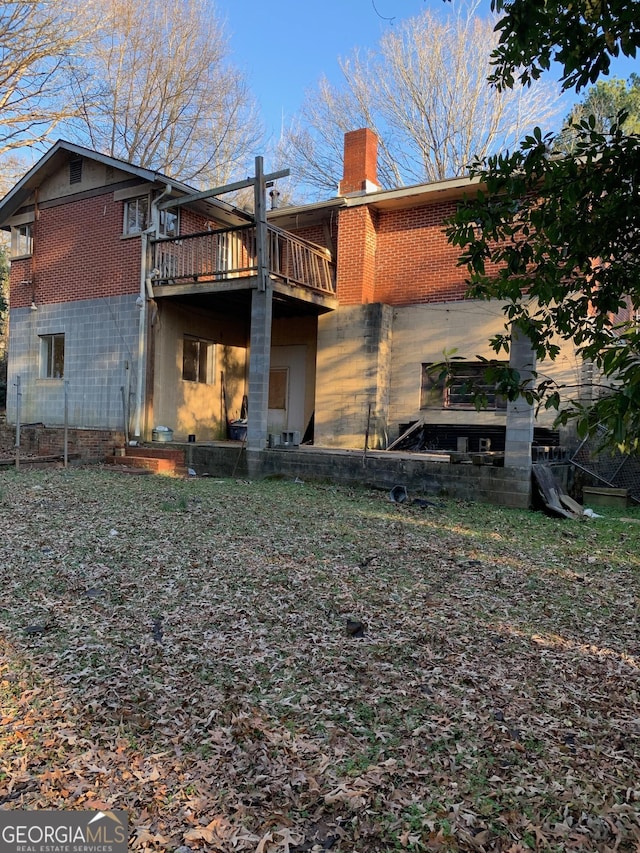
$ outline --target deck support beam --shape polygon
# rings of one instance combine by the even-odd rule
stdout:
[[[250,336],[248,402],[247,449],[251,451],[264,449],[267,444],[270,361],[273,298],[273,288],[269,274],[269,267],[266,210],[266,184],[262,157],[256,157],[255,164],[254,190],[256,234],[257,270],[258,275],[257,286],[252,292]]]
[[[533,404],[529,402],[522,395],[514,401],[508,401],[507,408],[504,468],[532,468],[532,447],[535,411]],[[518,371],[523,379],[529,378],[533,383],[533,373],[536,367],[536,358],[531,341],[515,324],[512,328],[509,366]]]

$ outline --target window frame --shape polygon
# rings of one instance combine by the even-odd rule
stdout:
[[[483,375],[489,365],[484,361],[460,360],[446,363],[427,362],[422,364],[420,409],[441,409],[453,411],[468,411],[477,410],[475,396],[479,392],[485,396],[486,404],[480,407],[484,411],[506,412],[507,407],[507,399],[498,394],[495,386],[485,383]]]
[[[149,194],[144,194],[124,200],[123,209],[123,234],[126,236],[134,236],[138,235],[148,228],[150,224],[150,217],[151,207]],[[131,212],[135,204],[135,212],[132,223]]]
[[[268,410],[287,412],[289,394],[289,367],[271,367],[269,373]]]
[[[213,341],[189,334],[184,334],[182,348],[182,368],[181,377],[182,381],[204,385],[211,385],[215,384],[216,345]],[[187,351],[188,345],[193,345],[192,353],[189,357]],[[191,363],[188,363],[188,357]]]
[[[39,335],[40,341],[40,370],[39,375],[40,379],[59,381],[64,378],[65,342],[65,332],[54,333]],[[59,372],[55,369],[58,362],[60,363],[60,368]],[[56,355],[56,348],[58,351]]]
[[[159,235],[163,237],[175,238],[179,236],[180,220],[179,209],[174,210],[159,210],[158,227]],[[167,225],[167,220],[173,217],[173,225],[169,227]]]

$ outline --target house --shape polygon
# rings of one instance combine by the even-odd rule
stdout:
[[[369,447],[384,447],[419,418],[431,427],[436,446],[462,438],[505,446],[512,465],[529,464],[534,414],[522,401],[508,404],[487,388],[488,408],[477,413],[464,383],[482,368],[478,357],[495,357],[487,341],[503,324],[500,304],[465,300],[464,272],[443,232],[443,223],[471,185],[465,178],[383,191],[376,179],[377,138],[368,128],[345,134],[344,175],[336,196],[320,203],[265,210],[266,187],[281,174],[264,176],[261,158],[256,158],[256,175],[241,184],[255,186],[256,216],[223,201],[225,187],[201,193],[169,177],[64,141],[57,142],[0,203],[0,226],[11,232],[10,327],[7,420],[103,431],[149,440],[158,425],[170,427],[176,440],[214,441],[229,438],[229,423],[248,415],[247,447],[259,451],[284,432],[330,448],[362,448],[366,433]],[[557,378],[583,383],[582,366],[567,347],[553,367]],[[534,365],[527,341],[515,341],[511,361],[523,370]],[[444,387],[433,366],[454,351],[453,382]],[[550,434],[552,416],[545,412],[534,425]]]

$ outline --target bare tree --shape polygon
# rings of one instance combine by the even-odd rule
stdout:
[[[76,25],[76,2],[61,0],[6,0],[0,4],[0,155],[37,145],[45,140],[59,123],[71,117],[73,110],[69,103],[66,84],[69,62],[79,43],[87,34]]]
[[[527,90],[497,91],[486,82],[491,70],[490,55],[498,40],[494,19],[479,17],[476,4],[444,8],[438,13],[428,10],[387,31],[374,51],[356,52],[340,63],[343,79],[341,86],[333,86],[324,77],[314,91],[308,93],[304,107],[292,130],[284,137],[282,146],[299,180],[318,191],[335,190],[342,173],[342,139],[344,132],[368,125],[379,137],[379,181],[388,187],[448,178],[464,174],[472,160],[512,145],[527,126],[535,123],[545,125],[559,110],[557,93],[551,84],[536,83]]]
[[[99,14],[100,24],[82,60],[77,65],[73,93],[82,120],[73,125],[73,137],[102,152],[197,183],[223,182],[243,164],[261,132],[254,105],[241,74],[229,64],[224,30],[215,15],[211,0],[182,0],[172,3],[161,0],[147,0],[142,7],[127,0],[96,0],[89,14]]]

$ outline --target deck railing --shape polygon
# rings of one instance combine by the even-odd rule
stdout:
[[[176,237],[154,239],[154,280],[156,284],[222,281],[252,277],[257,273],[256,227],[251,225],[221,229]],[[290,283],[328,294],[335,294],[335,267],[327,250],[273,226],[267,225],[269,273]]]

